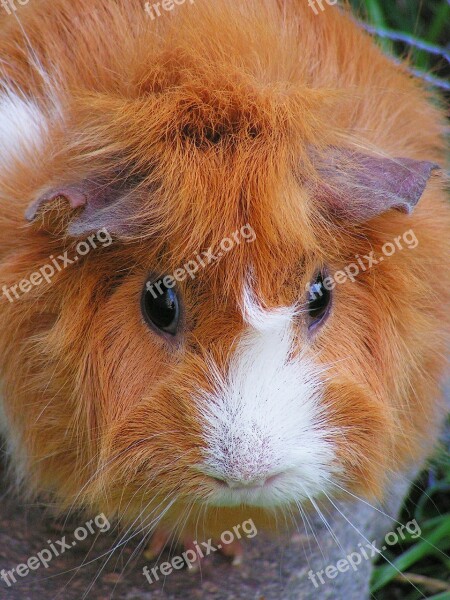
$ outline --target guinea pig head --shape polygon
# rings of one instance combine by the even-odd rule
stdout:
[[[436,165],[409,159],[377,158],[333,147],[308,159],[317,176],[310,177],[300,161],[292,176],[271,174],[258,187],[251,181],[242,201],[242,188],[215,190],[216,202],[207,211],[190,188],[166,216],[164,174],[127,175],[112,184],[95,177],[50,189],[37,198],[25,212],[33,227],[42,227],[54,211],[69,213],[66,238],[75,254],[77,240],[90,239],[108,230],[111,244],[92,251],[81,268],[61,274],[59,318],[44,335],[65,365],[65,375],[55,366],[74,404],[70,418],[77,427],[77,445],[86,444],[94,469],[86,480],[81,468],[75,490],[85,502],[107,503],[110,512],[134,520],[144,502],[146,520],[155,511],[168,529],[192,506],[192,524],[205,505],[215,515],[218,507],[235,520],[244,505],[264,513],[346,491],[380,497],[387,475],[412,456],[410,450],[401,447],[397,425],[404,401],[401,387],[410,384],[410,364],[400,351],[411,335],[399,325],[415,314],[398,300],[402,285],[408,285],[405,262],[392,255],[385,265],[360,265],[355,256],[381,255],[386,238],[366,224],[377,217],[397,231],[422,196]],[[38,414],[43,423],[55,412],[45,405]],[[214,172],[205,181],[208,197],[216,184]],[[284,201],[275,200],[270,190],[277,182]],[[60,467],[59,494],[67,482],[67,473]],[[67,448],[50,437],[57,456]],[[222,159],[227,166],[230,149],[224,144]],[[350,274],[339,286],[337,273]],[[404,421],[405,436],[414,425]],[[250,159],[252,140],[246,140],[247,150]],[[360,273],[347,270],[352,261]]]

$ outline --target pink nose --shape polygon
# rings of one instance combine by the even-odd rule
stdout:
[[[212,478],[222,487],[236,490],[237,489],[247,489],[262,488],[278,479],[281,473],[275,473],[262,476],[232,478],[230,477],[213,475]]]
[[[225,484],[232,489],[242,488],[246,488],[263,487],[267,481],[267,477],[251,477],[253,478],[229,479],[224,479],[220,481]]]

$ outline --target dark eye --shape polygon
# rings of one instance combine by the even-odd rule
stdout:
[[[145,286],[142,294],[141,305],[142,312],[146,321],[161,331],[169,334],[173,336],[177,333],[180,315],[180,310],[178,298],[175,290],[164,285],[162,279],[154,281],[148,281]]]
[[[331,298],[331,292],[324,286],[324,275],[320,271],[313,281],[309,286],[308,290],[307,309],[310,322],[310,327],[314,327],[324,320],[324,318],[328,315]]]

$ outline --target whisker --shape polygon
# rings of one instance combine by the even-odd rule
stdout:
[[[403,523],[397,519],[388,514],[379,508],[373,505],[364,499],[356,495],[333,481],[329,480],[329,484],[330,483],[349,495],[355,499],[363,503],[374,510],[391,520],[395,523],[399,525],[403,525]],[[446,553],[423,537],[424,536],[419,535],[418,538],[427,543],[431,547],[438,552],[445,558],[448,559],[450,558]]]
[[[359,530],[346,516],[336,505],[325,491],[324,494],[337,511],[345,520],[361,537],[366,542],[371,545],[371,543]],[[381,552],[383,551],[378,551],[381,557],[392,566],[401,577],[411,585],[413,586],[416,591],[420,594],[420,596],[426,600],[426,598],[420,590],[420,589],[415,586],[413,582],[412,582]]]
[[[307,493],[305,489],[302,489],[307,496],[309,500],[317,512],[320,518],[325,525],[330,534],[332,538],[340,549],[345,553],[345,551],[339,540],[328,522],[325,518],[316,501]]]

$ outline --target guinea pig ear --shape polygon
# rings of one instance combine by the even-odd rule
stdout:
[[[391,209],[410,214],[421,198],[433,171],[440,168],[436,163],[405,158],[385,158],[366,155],[348,150],[333,149],[332,151],[315,159],[315,165],[322,181],[320,188],[332,211],[346,219],[356,222],[364,222]]]
[[[69,210],[81,209],[76,216],[69,221],[67,231],[69,235],[76,237],[85,236],[106,227],[113,234],[122,235],[131,234],[134,228],[132,218],[134,213],[133,208],[137,208],[136,192],[129,185],[123,184],[102,183],[89,180],[81,183],[56,187],[40,195],[35,201],[31,203],[26,211],[25,216],[28,221],[33,222],[37,220],[42,210],[62,200],[67,202]]]

